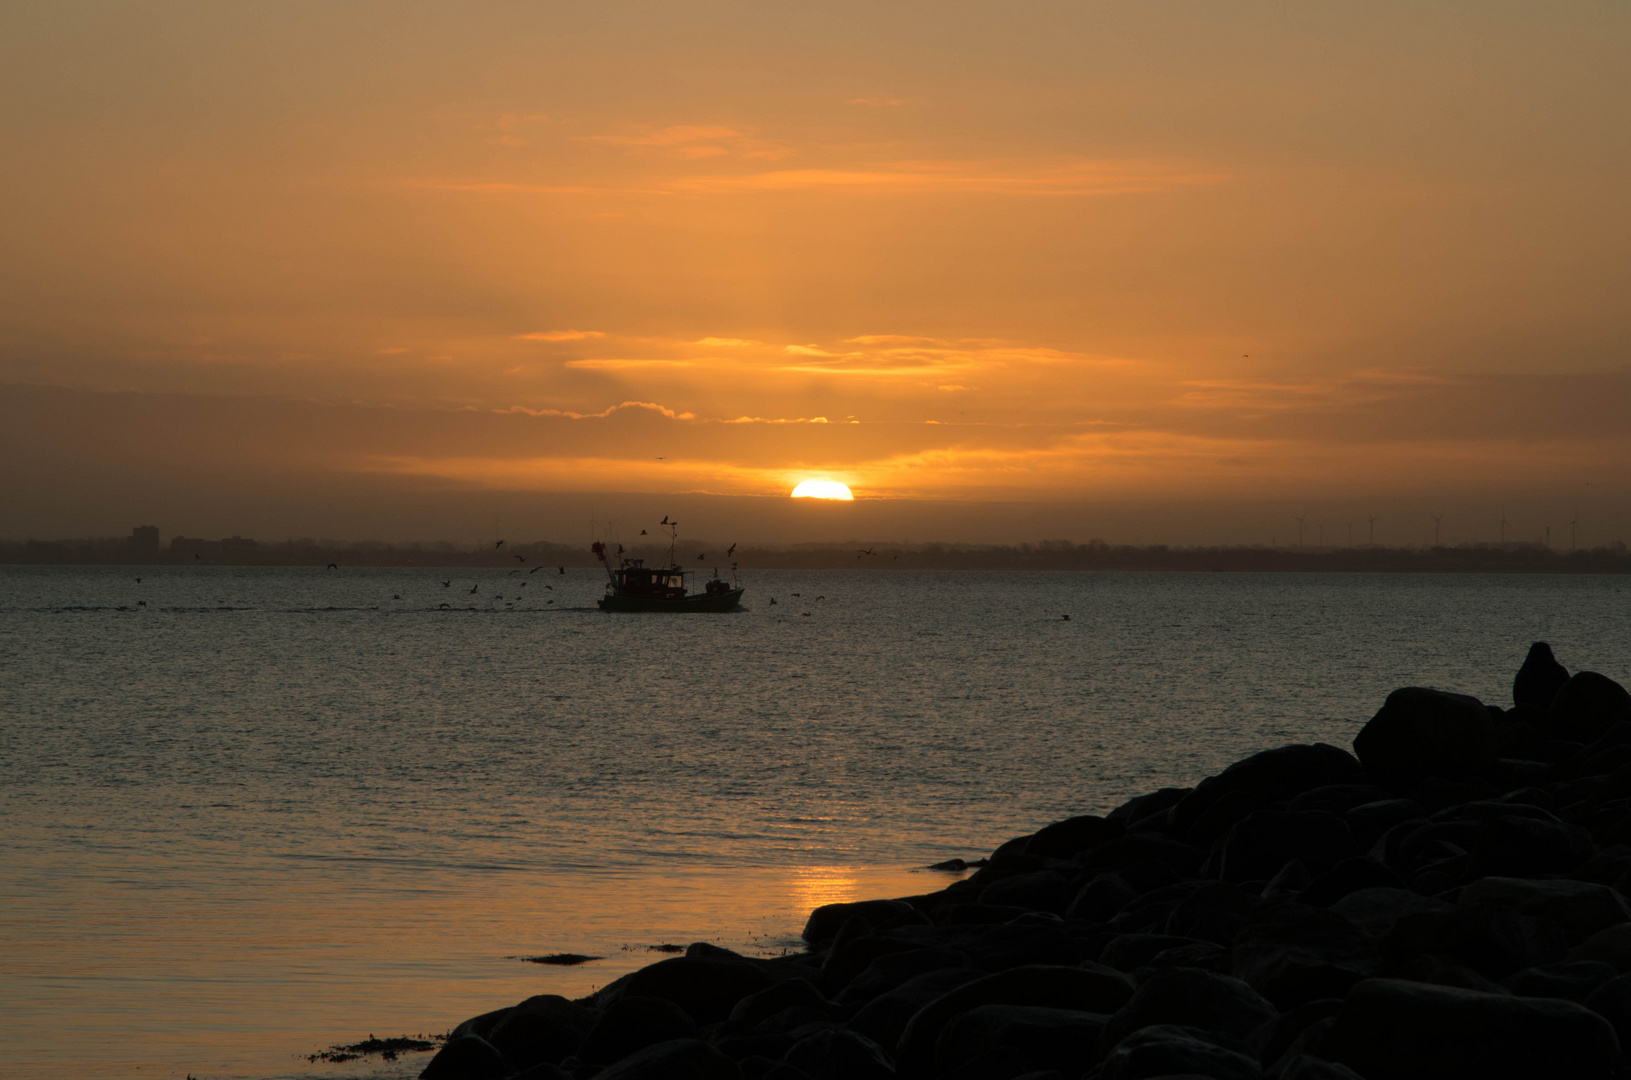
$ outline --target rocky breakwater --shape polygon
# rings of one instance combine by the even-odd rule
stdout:
[[[1626,1077],[1631,1010],[1631,694],[1601,674],[1569,674],[1537,643],[1518,675],[1511,709],[1428,688],[1395,690],[1347,750],[1320,744],[1267,749],[1192,787],[1152,791],[1103,816],[1074,817],[1004,843],[974,875],[927,895],[832,905],[811,913],[801,954],[754,960],[704,943],[624,977],[582,1001],[543,996],[463,1022],[422,1074],[424,1080],[686,1080],[1055,1080],[1207,1077],[1219,1080],[1409,1080]]]

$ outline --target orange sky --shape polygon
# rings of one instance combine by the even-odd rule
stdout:
[[[477,518],[510,499],[681,493],[778,498],[809,475],[845,480],[861,499],[901,502],[875,525],[905,539],[952,527],[929,503],[1123,507],[1056,517],[1081,535],[1185,541],[1244,539],[1230,514],[1422,515],[1429,506],[1561,523],[1583,503],[1600,540],[1629,525],[1631,218],[1631,11],[1608,3],[1272,4],[639,4],[9,4],[0,10],[0,431],[0,536],[120,533],[144,515],[173,530],[434,538],[464,529],[455,513],[414,515],[415,500],[439,492]],[[223,493],[278,490],[278,515],[239,525],[220,509]],[[765,524],[763,539],[794,539],[794,526]],[[1165,507],[1159,526],[1126,507]]]

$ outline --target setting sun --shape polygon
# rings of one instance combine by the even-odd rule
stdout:
[[[796,486],[790,495],[794,498],[810,498],[847,501],[853,501],[853,494],[845,484],[833,480],[812,479],[803,481]]]

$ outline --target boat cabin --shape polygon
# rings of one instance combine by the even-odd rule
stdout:
[[[665,569],[645,568],[642,560],[635,559],[612,571],[616,591],[625,595],[658,598],[682,598],[685,594],[684,578],[687,572],[675,567]]]

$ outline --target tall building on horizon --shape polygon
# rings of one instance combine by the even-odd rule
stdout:
[[[133,527],[129,541],[132,548],[137,551],[148,552],[157,552],[160,548],[160,532],[158,526],[148,525],[141,525]]]

